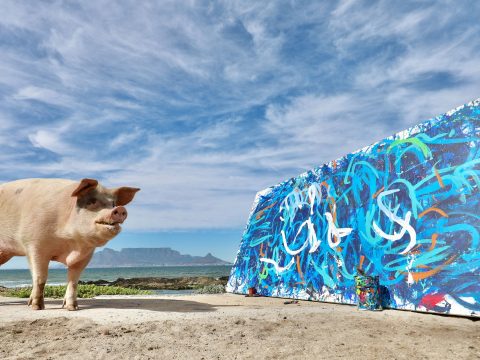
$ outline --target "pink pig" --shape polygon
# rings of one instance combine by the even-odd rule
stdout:
[[[121,225],[128,215],[124,206],[132,200],[138,188],[124,187],[109,189],[105,188],[92,179],[84,179],[79,182],[61,179],[24,179],[0,185],[0,266],[15,256],[27,256],[33,281],[33,287],[28,304],[35,310],[44,309],[44,287],[47,279],[49,262],[53,260],[65,264],[68,268],[68,283],[63,305],[69,310],[78,310],[77,297],[77,286],[81,273],[90,260],[96,247],[104,245],[121,231]]]

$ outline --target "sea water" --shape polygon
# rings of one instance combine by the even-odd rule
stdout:
[[[218,265],[214,266],[178,266],[156,267],[129,267],[107,268],[87,268],[83,271],[80,281],[93,281],[100,280],[113,281],[119,278],[161,277],[170,278],[198,276],[221,277],[230,275],[231,265]],[[28,269],[0,269],[0,286],[9,287],[9,288],[31,286],[32,282],[30,273]],[[66,284],[67,274],[67,270],[63,268],[49,269],[47,285],[62,285]]]

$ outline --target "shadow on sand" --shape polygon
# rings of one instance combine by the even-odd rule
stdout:
[[[105,299],[99,298],[101,299],[78,299],[79,311],[91,309],[132,309],[165,312],[179,312],[183,313],[200,312],[211,312],[216,311],[218,306],[214,306],[209,304],[193,301],[170,299],[146,299],[124,298],[119,299],[111,298]],[[62,300],[56,300],[46,299],[45,302],[46,311],[62,309]],[[0,303],[0,306],[15,305],[27,307],[27,300],[14,300]]]

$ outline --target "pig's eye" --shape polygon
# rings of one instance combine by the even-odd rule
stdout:
[[[90,199],[87,203],[88,206],[94,206],[98,204],[96,203],[98,203],[96,199]]]

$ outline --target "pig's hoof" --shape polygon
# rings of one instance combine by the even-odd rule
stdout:
[[[35,299],[35,300],[30,298],[28,303],[29,307],[31,305],[32,310],[41,310],[45,309],[44,300],[42,299]]]
[[[67,310],[69,311],[73,311],[78,310],[78,304],[74,303],[76,304],[68,304],[67,306]]]
[[[72,303],[67,304],[65,300],[64,301],[62,307],[63,308],[65,308],[65,306],[68,311],[74,311],[78,310],[78,305],[77,301],[75,301]]]

